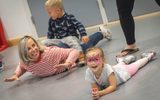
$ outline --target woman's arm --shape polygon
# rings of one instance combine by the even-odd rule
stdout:
[[[23,69],[25,68],[21,66],[25,66],[20,63],[17,68],[15,72],[15,76],[16,74],[18,78],[19,77],[23,75],[26,71],[26,69]]]
[[[72,49],[71,51],[70,49],[69,55],[68,53],[66,61],[62,64],[58,64],[53,67],[55,68],[59,69],[57,70],[65,68],[70,69],[71,67],[76,61],[79,57],[80,52],[78,50],[74,49]],[[65,49],[64,48],[64,50],[65,50]]]
[[[22,67],[21,67],[20,63],[16,69],[15,73],[10,77],[5,79],[4,81],[7,82],[11,82],[17,80],[19,80],[19,77],[25,73],[27,71]]]
[[[76,62],[76,61],[79,57],[80,53],[78,50],[74,49],[72,49],[69,54],[65,62],[66,63],[72,64]]]
[[[103,90],[98,91],[99,96],[102,96],[109,93],[114,92],[112,91],[116,90],[117,86],[115,74],[113,73],[111,73],[107,80],[108,80],[109,84],[109,86]]]

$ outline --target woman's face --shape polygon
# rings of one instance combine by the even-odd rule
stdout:
[[[31,59],[34,59],[34,61],[37,61],[39,57],[40,53],[40,51],[37,45],[32,39],[28,39],[27,44],[28,45],[26,45],[28,50],[28,54]]]
[[[95,51],[91,51],[87,53],[86,58],[87,62],[87,66],[95,73],[97,73],[102,70],[103,66],[103,62],[104,64],[103,60],[102,56],[101,58],[100,51],[98,50],[93,50]]]

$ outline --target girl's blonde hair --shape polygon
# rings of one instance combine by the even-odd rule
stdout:
[[[48,8],[50,8],[57,7],[64,10],[64,8],[62,0],[47,0],[45,3],[45,7]]]
[[[21,38],[18,45],[19,55],[20,58],[22,62],[26,65],[28,65],[30,61],[33,61],[33,59],[29,57],[28,52],[27,43],[29,39],[32,39],[38,47],[41,53],[44,51],[44,47],[43,49],[36,40],[30,36],[25,36]]]
[[[86,51],[85,55],[87,55],[89,52],[97,50],[99,51],[100,57],[102,57],[104,64],[106,62],[105,59],[104,53],[102,49],[97,47],[90,47],[92,48],[88,48]]]

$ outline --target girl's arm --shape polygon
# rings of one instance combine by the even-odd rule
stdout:
[[[117,86],[115,74],[113,73],[111,73],[107,80],[108,80],[109,84],[110,85],[103,90],[98,91],[99,96],[102,96],[109,93],[114,92],[112,91],[116,90]]]
[[[99,93],[98,95],[99,88],[96,83],[92,83],[91,85],[92,87],[92,91],[91,89],[92,96],[94,100],[98,100],[99,98]]]

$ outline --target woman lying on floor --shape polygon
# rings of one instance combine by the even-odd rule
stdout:
[[[79,51],[75,50],[77,49],[69,48],[60,48],[56,46],[44,47],[40,46],[37,41],[33,38],[29,36],[24,36],[20,41],[18,46],[19,50],[20,62],[15,72],[10,78],[6,78],[5,81],[8,82],[18,80],[20,76],[21,76],[26,72],[31,72],[34,76],[43,77],[44,77],[60,73],[75,67],[75,63],[79,56]]]

